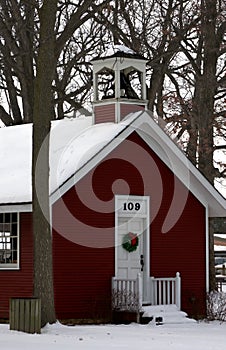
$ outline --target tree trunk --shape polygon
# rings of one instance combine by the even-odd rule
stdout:
[[[34,106],[33,129],[33,160],[32,167],[33,221],[34,247],[34,296],[41,298],[41,323],[43,327],[47,322],[52,323],[56,320],[55,314],[52,263],[52,243],[50,219],[49,196],[49,138],[52,103],[52,82],[55,69],[55,58],[54,54],[55,44],[55,37],[54,30],[57,6],[57,0],[45,0],[41,9],[40,24],[40,43],[37,64],[37,71],[34,88]]]
[[[191,138],[192,141],[197,131],[198,133],[197,154],[195,154],[195,141],[193,144],[193,159],[191,159],[195,165],[195,159],[197,155],[198,168],[209,181],[213,184],[214,177],[213,154],[213,113],[214,97],[215,93],[212,88],[208,82],[212,80],[206,74],[197,77],[196,80],[195,95],[194,93],[193,105],[192,118],[194,122],[194,127],[191,131],[193,135]],[[190,143],[190,149],[191,147],[191,142]],[[191,152],[189,155],[191,156]]]
[[[216,35],[216,30],[217,6],[215,0],[203,0],[202,5],[202,22],[201,26],[203,35],[204,50],[203,69],[203,73],[197,82],[198,95],[196,100],[196,104],[199,129],[199,158],[198,165],[199,169],[212,184],[214,181],[213,151],[213,131],[214,109],[214,100],[216,92],[217,82],[216,78],[217,54],[219,51],[219,44]]]
[[[214,100],[216,92],[217,82],[216,78],[217,54],[219,51],[219,44],[217,40],[216,33],[217,5],[215,0],[202,0],[202,18],[201,29],[203,34],[204,44],[203,74],[197,81],[198,92],[196,102],[197,113],[199,132],[198,166],[200,170],[213,185],[214,183],[213,147],[213,131],[214,109]],[[215,278],[214,255],[214,229],[213,220],[210,219],[209,230],[209,270],[210,290],[215,290]]]

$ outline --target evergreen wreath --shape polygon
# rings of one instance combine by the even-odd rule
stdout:
[[[137,235],[138,234],[135,234],[130,232],[124,236],[123,239],[122,246],[126,251],[131,252],[135,251],[137,248],[139,243],[139,239]]]

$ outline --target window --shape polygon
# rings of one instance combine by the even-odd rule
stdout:
[[[0,268],[17,268],[19,264],[18,265],[19,260],[18,253],[19,246],[18,231],[18,213],[0,213]]]
[[[114,71],[111,70],[107,68],[103,68],[102,70],[98,72],[97,79],[98,89],[97,93],[98,93],[97,99],[99,100],[103,99],[114,98],[115,96],[115,89],[114,82],[115,78]]]

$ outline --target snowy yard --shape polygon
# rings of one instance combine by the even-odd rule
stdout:
[[[104,350],[116,349],[119,350],[196,350],[224,350],[226,347],[226,322],[213,321],[211,322],[202,321],[198,322],[187,318],[185,313],[181,312],[175,312],[176,306],[156,306],[152,307],[153,320],[148,325],[142,325],[134,323],[127,325],[107,325],[67,326],[63,325],[58,322],[53,325],[48,325],[42,329],[41,334],[27,334],[22,332],[10,331],[8,324],[0,324],[0,329],[1,349],[12,350],[22,350],[26,349],[39,350]],[[160,325],[156,325],[154,317],[158,315],[163,316],[164,324]],[[224,283],[222,291],[226,292],[226,286]]]
[[[9,330],[9,326],[4,324],[0,324],[0,330],[1,348],[9,350],[22,350],[26,349],[39,350],[50,350],[55,349],[72,350],[99,350],[114,349],[121,350],[125,349],[136,350],[140,349],[144,350],[148,349],[157,350],[204,350],[226,349],[226,323],[221,323],[216,321],[208,323],[205,322],[195,323],[159,325],[152,324],[144,325],[135,324],[118,326],[114,325],[86,326],[64,326],[58,323],[52,326],[48,325],[43,329],[41,335],[33,335]]]

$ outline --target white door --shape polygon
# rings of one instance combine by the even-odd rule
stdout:
[[[144,232],[143,234],[144,229],[143,218],[133,218],[129,217],[127,218],[119,218],[118,226],[117,253],[117,278],[128,279],[136,279],[138,273],[143,274],[143,270],[144,266],[141,265],[144,260],[144,244],[143,246],[144,238]],[[138,235],[139,240],[137,249],[135,251],[129,252],[122,247],[123,240],[124,236],[130,232]]]
[[[143,286],[143,303],[150,303],[150,259],[149,228],[149,212],[150,214],[149,205],[149,196],[134,196],[116,195],[115,200],[115,211],[116,225],[115,230],[116,236],[115,259],[115,276],[119,279],[136,279],[139,272],[141,274]],[[123,240],[124,236],[130,232],[138,235],[139,241],[138,247],[135,251],[129,252],[122,247]]]

